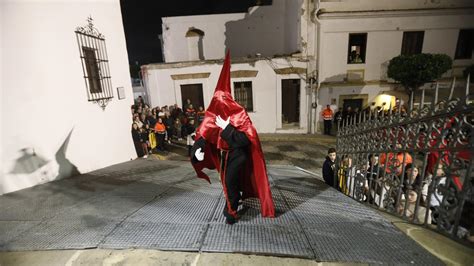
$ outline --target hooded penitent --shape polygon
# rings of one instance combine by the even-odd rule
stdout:
[[[225,120],[230,116],[230,124],[240,131],[245,133],[251,143],[249,150],[249,158],[246,165],[245,173],[240,178],[240,183],[244,199],[250,197],[256,197],[260,199],[262,216],[267,217],[275,217],[274,207],[263,154],[257,133],[245,109],[232,99],[230,84],[230,62],[229,51],[226,56],[214,94],[210,104],[206,111],[204,120],[197,130],[196,137],[196,141],[201,138],[206,139],[205,155],[203,161],[193,164],[198,177],[205,179],[210,182],[209,176],[202,172],[202,168],[215,169],[220,169],[220,163],[218,157],[218,149],[227,149],[227,143],[220,137],[221,129],[215,123],[216,116],[219,115]],[[224,178],[221,172],[221,180],[224,181]],[[224,186],[226,182],[221,182]]]

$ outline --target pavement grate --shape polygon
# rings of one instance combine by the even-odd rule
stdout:
[[[305,230],[309,240],[315,251],[316,256],[316,260],[321,261],[358,262],[380,264],[428,265],[444,265],[439,260],[430,254],[415,242],[404,235],[390,224],[382,225],[375,223],[343,222],[337,223],[321,223],[316,226],[307,228]]]
[[[42,222],[38,221],[0,221],[0,250],[2,250],[6,249],[6,245],[10,242],[26,232],[32,228],[37,226]]]
[[[169,250],[194,251],[199,251],[201,237],[205,230],[207,224],[185,224],[163,223],[143,222],[127,221],[123,223],[98,246],[101,248],[114,249],[137,248]]]
[[[269,255],[301,257],[306,258],[313,258],[314,256],[304,235],[299,229],[292,226],[244,224],[237,223],[231,226],[224,224],[211,224],[203,244],[202,251],[211,252],[246,253]]]
[[[75,218],[80,219],[83,217],[99,217],[114,220],[121,220],[140,209],[154,198],[150,196],[146,197],[117,197],[105,195],[101,195],[79,203],[72,208],[66,209],[56,215],[54,219],[59,220],[67,220]]]
[[[119,221],[115,221],[104,219],[99,219],[95,217],[82,217],[81,219],[61,220],[53,220],[44,222],[33,227],[29,230],[2,246],[2,250],[8,250],[12,251],[23,250],[37,250],[60,249],[77,249],[97,247],[101,240],[115,228]]]
[[[208,194],[197,191],[190,191],[174,188],[146,205],[129,217],[127,221],[151,222],[158,223],[206,223],[211,217],[215,205],[220,194],[220,190],[214,190],[214,194]]]

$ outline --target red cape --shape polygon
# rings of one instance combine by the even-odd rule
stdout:
[[[241,177],[241,188],[243,192],[242,198],[255,197],[260,199],[262,216],[267,217],[275,217],[274,205],[269,184],[263,153],[257,133],[245,109],[232,99],[230,87],[230,62],[229,51],[227,53],[213,97],[209,106],[206,111],[204,119],[196,131],[196,141],[203,137],[206,141],[205,154],[204,160],[193,165],[198,177],[205,179],[210,183],[210,178],[201,170],[205,168],[212,169],[220,169],[220,163],[217,156],[219,148],[227,148],[227,143],[219,136],[222,131],[215,123],[216,116],[219,115],[225,120],[230,116],[230,124],[240,131],[245,133],[251,143],[249,151],[250,157],[247,162],[244,176]],[[224,187],[224,192],[226,191],[224,179],[221,172],[221,180]]]

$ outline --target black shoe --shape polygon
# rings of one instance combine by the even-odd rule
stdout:
[[[230,225],[235,224],[237,221],[237,219],[230,214],[225,210],[223,211],[223,215],[224,215],[226,219],[226,223]]]
[[[226,224],[232,225],[236,223],[238,221],[234,218],[232,217],[228,218],[230,217],[226,217]]]

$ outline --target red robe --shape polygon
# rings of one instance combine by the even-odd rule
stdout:
[[[227,53],[213,97],[209,106],[206,111],[204,119],[196,131],[196,141],[203,137],[206,141],[204,161],[192,164],[198,176],[210,182],[210,178],[202,171],[203,168],[214,169],[220,169],[220,163],[217,155],[219,149],[224,149],[228,148],[227,143],[220,136],[222,129],[215,124],[216,115],[220,115],[225,121],[230,116],[230,124],[240,131],[245,133],[251,143],[249,149],[250,157],[246,164],[246,170],[244,175],[240,179],[241,188],[243,192],[242,198],[255,197],[260,199],[262,216],[267,217],[275,217],[275,212],[262,149],[257,133],[245,109],[232,99],[230,87],[230,62],[229,51]],[[226,191],[223,173],[220,173],[222,183],[224,187],[224,192]]]

